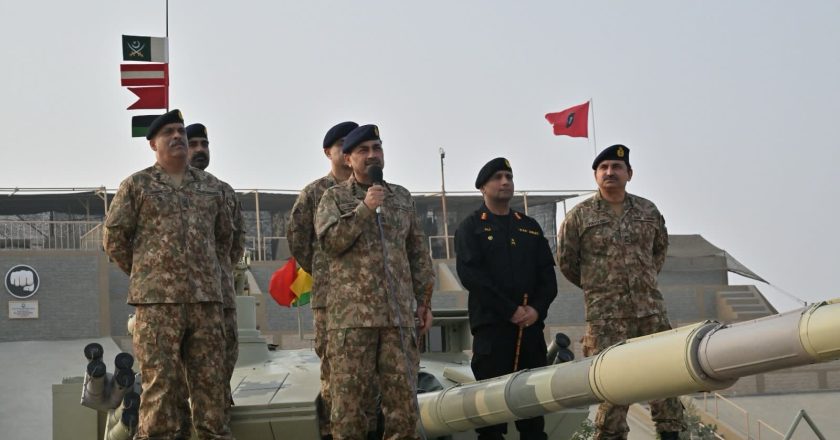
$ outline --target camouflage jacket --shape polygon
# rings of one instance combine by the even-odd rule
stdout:
[[[320,200],[325,191],[337,183],[335,178],[331,173],[312,182],[303,188],[292,209],[286,233],[289,247],[292,255],[303,269],[312,275],[313,281],[310,304],[312,308],[322,308],[326,307],[327,282],[329,278],[329,268],[326,257],[321,251],[315,232],[315,214]]]
[[[641,197],[627,194],[623,206],[623,216],[616,216],[609,204],[598,194],[576,206],[567,214],[559,232],[558,260],[560,269],[569,281],[583,289],[586,314],[586,320],[645,317],[665,312],[663,298],[657,287],[657,277],[664,263],[668,245],[668,235],[663,217],[653,203]]]
[[[222,258],[220,262],[221,266],[221,280],[224,308],[228,309],[236,307],[235,298],[236,294],[235,290],[233,273],[234,267],[244,254],[245,234],[245,225],[241,210],[241,205],[233,188],[225,182],[219,181],[230,218],[232,222],[232,236],[229,247],[228,252],[224,252],[224,243],[216,242],[222,247],[216,251],[218,255],[226,255],[227,258]]]
[[[330,292],[327,298],[328,329],[399,326],[413,327],[415,303],[429,305],[434,282],[434,276],[429,252],[417,215],[414,200],[404,187],[385,183],[386,196],[379,215],[384,233],[384,244],[380,237],[376,213],[363,203],[368,186],[357,182],[352,178],[327,190],[320,201],[316,215],[315,226],[322,251],[326,253],[330,269]],[[392,295],[396,297],[397,305],[392,306],[394,299]]]
[[[105,225],[104,247],[109,256],[130,276],[128,304],[222,302],[221,277],[221,262],[229,257],[233,227],[220,182],[210,174],[189,166],[180,186],[176,188],[170,177],[156,164],[129,177],[122,182],[111,203]]]

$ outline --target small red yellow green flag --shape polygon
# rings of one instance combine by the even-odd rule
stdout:
[[[291,258],[272,275],[269,285],[269,293],[281,306],[288,307],[297,307],[305,305],[309,303],[311,298],[312,282],[312,278],[309,273],[298,267],[294,258]]]

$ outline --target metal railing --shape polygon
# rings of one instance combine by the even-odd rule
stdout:
[[[102,223],[94,221],[0,221],[0,249],[53,250],[102,250]],[[252,251],[252,256],[255,261],[279,260],[288,258],[290,254],[286,236],[256,236],[250,235],[245,237],[245,246]],[[430,254],[434,259],[455,258],[454,236],[437,235],[428,237],[427,242]],[[556,239],[556,235],[545,235],[551,243]],[[449,255],[447,256],[445,239],[449,239]]]
[[[712,399],[714,408],[713,415],[716,420],[720,420],[719,406],[718,401],[722,401],[739,412],[744,416],[744,420],[743,431],[748,439],[750,436],[750,416],[748,411],[716,392],[712,393]],[[704,410],[708,413],[710,412],[708,406],[708,397],[710,393],[704,392],[703,399]]]
[[[784,434],[767,424],[762,420],[757,420],[757,436],[758,440],[762,440],[764,438],[768,438],[762,436],[762,432],[763,432],[762,428],[766,429],[769,432],[776,434],[780,438],[784,438]],[[776,438],[775,436],[772,438]]]
[[[102,244],[101,227],[101,222],[91,221],[0,221],[0,249],[54,250],[90,250],[101,249]]]
[[[824,438],[819,430],[804,410],[800,411],[787,433],[787,435],[774,428],[764,421],[760,419],[755,419],[756,431],[756,437],[752,437],[752,432],[750,428],[750,413],[745,409],[716,392],[710,393],[704,391],[703,398],[704,411],[710,414],[708,401],[711,393],[714,408],[713,415],[714,419],[721,421],[720,417],[718,401],[722,401],[739,412],[744,416],[743,434],[746,439],[750,439],[755,438],[759,440],[768,439],[781,439],[785,440],[791,438],[800,420],[805,419],[807,423],[819,438]],[[768,434],[774,434],[769,437]],[[723,438],[718,436],[716,433],[716,437]]]

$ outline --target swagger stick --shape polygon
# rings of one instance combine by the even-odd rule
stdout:
[[[524,327],[523,326],[519,326],[516,343],[513,370],[515,373],[518,369],[519,359]],[[528,295],[529,294],[525,293],[523,299],[523,307],[527,306],[528,300]]]

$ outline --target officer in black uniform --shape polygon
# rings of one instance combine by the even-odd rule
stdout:
[[[487,163],[479,172],[475,185],[483,194],[484,204],[460,224],[455,236],[457,272],[462,283],[469,292],[468,305],[473,344],[472,370],[477,380],[506,375],[516,370],[546,366],[546,345],[543,333],[544,323],[549,306],[557,294],[554,260],[548,243],[538,223],[525,214],[509,209],[514,190],[512,169],[505,158],[496,158]],[[522,440],[546,439],[543,416],[514,422]],[[505,424],[476,429],[480,440],[503,439],[507,429]]]

